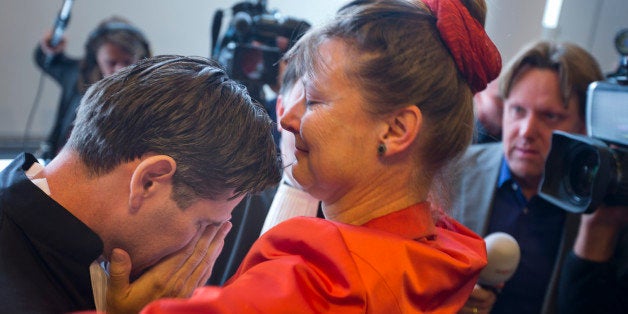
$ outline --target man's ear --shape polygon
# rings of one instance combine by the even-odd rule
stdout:
[[[142,205],[145,199],[158,191],[160,187],[164,184],[170,183],[176,170],[176,162],[172,157],[164,155],[157,155],[144,158],[141,161],[136,167],[131,177],[130,188],[129,205],[132,211],[137,211]]]
[[[385,152],[381,155],[386,156],[391,156],[407,150],[414,142],[419,133],[422,123],[422,114],[420,109],[414,105],[409,105],[407,106],[396,110],[387,120],[388,128],[380,137],[380,141],[386,146]]]

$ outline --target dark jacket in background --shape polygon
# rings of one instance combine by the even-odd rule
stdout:
[[[566,257],[559,286],[558,299],[559,313],[572,314],[599,313],[628,313],[628,229],[624,228],[617,245],[614,256],[610,261],[601,263],[584,260],[578,257],[572,252]]]
[[[221,286],[234,274],[245,256],[254,242],[258,239],[275,194],[277,187],[272,187],[258,194],[249,195],[240,202],[233,210],[231,222],[233,226],[231,230],[225,239],[223,249],[215,264],[210,278],[208,282],[209,285]]]
[[[47,146],[41,157],[46,160],[52,159],[65,144],[70,134],[76,115],[76,111],[80,103],[83,93],[78,89],[79,69],[80,61],[66,56],[62,53],[54,56],[47,65],[46,62],[46,56],[38,45],[34,53],[34,57],[37,65],[60,85],[61,89],[61,96],[54,121],[53,127],[47,138]],[[44,100],[45,103],[51,100]]]

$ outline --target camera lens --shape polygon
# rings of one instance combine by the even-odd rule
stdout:
[[[572,200],[576,203],[581,203],[591,197],[593,183],[599,169],[599,159],[597,151],[591,147],[581,146],[572,152],[573,153],[567,164],[568,173],[565,187]]]

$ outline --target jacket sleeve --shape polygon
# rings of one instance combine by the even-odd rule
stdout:
[[[601,263],[581,259],[572,252],[566,257],[563,267],[558,292],[558,305],[559,313],[628,313],[628,273],[627,246],[628,238],[624,232],[623,238],[619,243],[617,253],[613,260]]]
[[[67,76],[68,69],[74,69],[77,65],[78,61],[74,59],[68,58],[64,53],[60,53],[52,56],[48,64],[46,64],[47,55],[44,53],[39,44],[34,49],[33,57],[36,64],[42,71],[53,78],[57,82],[62,85],[64,80]]]
[[[284,233],[304,232],[304,230],[286,230],[276,237],[264,237],[254,245],[251,251],[234,277],[222,287],[206,287],[198,288],[190,299],[163,299],[150,304],[141,312],[145,314],[164,313],[340,313],[363,313],[366,301],[362,281],[354,263],[341,238],[337,235],[328,236],[324,233],[338,233],[333,227],[315,231],[320,237],[320,241],[303,241],[290,239]]]

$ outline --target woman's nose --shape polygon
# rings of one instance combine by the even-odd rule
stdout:
[[[282,128],[292,133],[297,134],[299,133],[301,120],[305,109],[305,105],[299,102],[291,106],[286,110],[281,118],[280,123]]]

